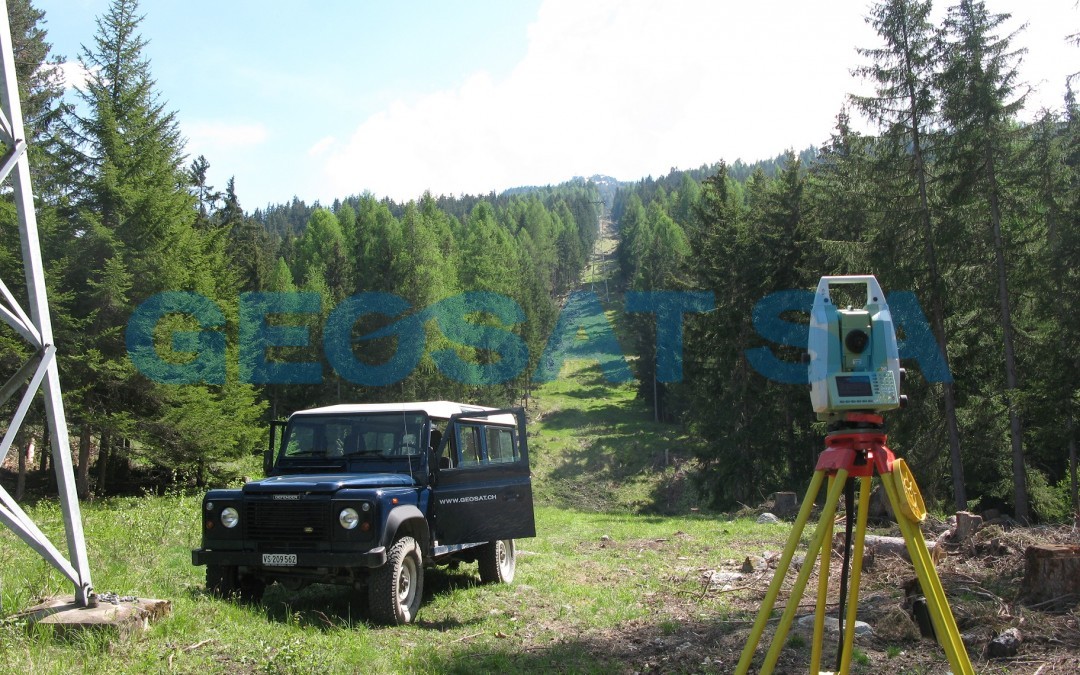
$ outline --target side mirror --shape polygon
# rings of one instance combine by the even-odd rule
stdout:
[[[263,452],[263,470],[264,476],[269,476],[273,468],[274,462],[273,450],[268,449]]]

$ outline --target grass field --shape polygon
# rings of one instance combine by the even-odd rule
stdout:
[[[582,512],[553,507],[538,508],[538,538],[520,541],[518,575],[513,585],[480,586],[474,565],[429,571],[419,623],[397,628],[373,627],[364,622],[364,600],[358,592],[339,587],[313,586],[296,593],[272,586],[260,606],[247,606],[210,597],[203,590],[202,569],[190,565],[190,549],[198,545],[197,495],[117,499],[90,505],[84,511],[91,567],[98,591],[171,600],[173,612],[142,635],[121,639],[110,633],[89,633],[62,640],[9,619],[0,624],[0,671],[7,673],[71,673],[164,672],[197,673],[496,672],[535,670],[574,672],[608,672],[635,669],[634,650],[645,656],[636,668],[659,666],[664,656],[656,648],[682,638],[687,625],[725,631],[728,595],[703,594],[703,574],[735,562],[751,541],[756,549],[778,548],[786,528],[700,516],[673,518]],[[38,597],[71,592],[67,584],[7,530],[0,532],[0,596],[5,616],[30,604]],[[37,522],[51,535],[62,529],[58,508],[44,503],[30,509]]]

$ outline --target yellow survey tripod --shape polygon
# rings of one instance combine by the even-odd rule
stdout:
[[[796,548],[823,482],[828,477],[827,497],[800,571],[760,671],[766,675],[773,672],[813,567],[813,560],[820,554],[820,570],[809,673],[818,675],[821,660],[831,552],[832,529],[838,502],[849,477],[859,479],[859,493],[849,596],[847,600],[838,673],[848,673],[850,669],[871,484],[875,472],[880,476],[904,538],[921,588],[924,593],[935,633],[946,654],[953,673],[957,675],[975,675],[919,526],[925,516],[925,508],[917,486],[904,460],[895,457],[887,446],[881,416],[868,413],[845,413],[837,428],[826,436],[826,450],[819,456],[815,472],[784,550],[735,672],[739,675],[748,673],[756,649],[773,609]]]

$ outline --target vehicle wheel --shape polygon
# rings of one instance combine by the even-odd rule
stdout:
[[[482,583],[511,583],[514,579],[516,568],[516,560],[514,539],[490,542],[481,548],[478,557],[479,572]]]
[[[206,565],[206,591],[217,598],[230,598],[239,591],[239,580],[237,566],[213,565]]]
[[[260,603],[266,588],[266,583],[260,578],[246,575],[239,578],[238,589],[238,596],[242,602],[255,604]]]
[[[378,623],[388,625],[399,625],[412,622],[416,617],[423,596],[423,568],[420,548],[412,537],[405,536],[397,540],[389,551],[386,564],[372,571],[369,586],[369,609],[372,620]]]

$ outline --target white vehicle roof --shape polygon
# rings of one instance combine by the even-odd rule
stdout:
[[[498,410],[495,408],[445,401],[386,403],[370,404],[341,404],[310,409],[295,412],[293,416],[322,415],[326,414],[343,415],[382,412],[422,412],[433,418],[449,419],[451,415],[476,411]],[[515,415],[509,414],[501,414],[481,419],[500,424],[516,425]]]

